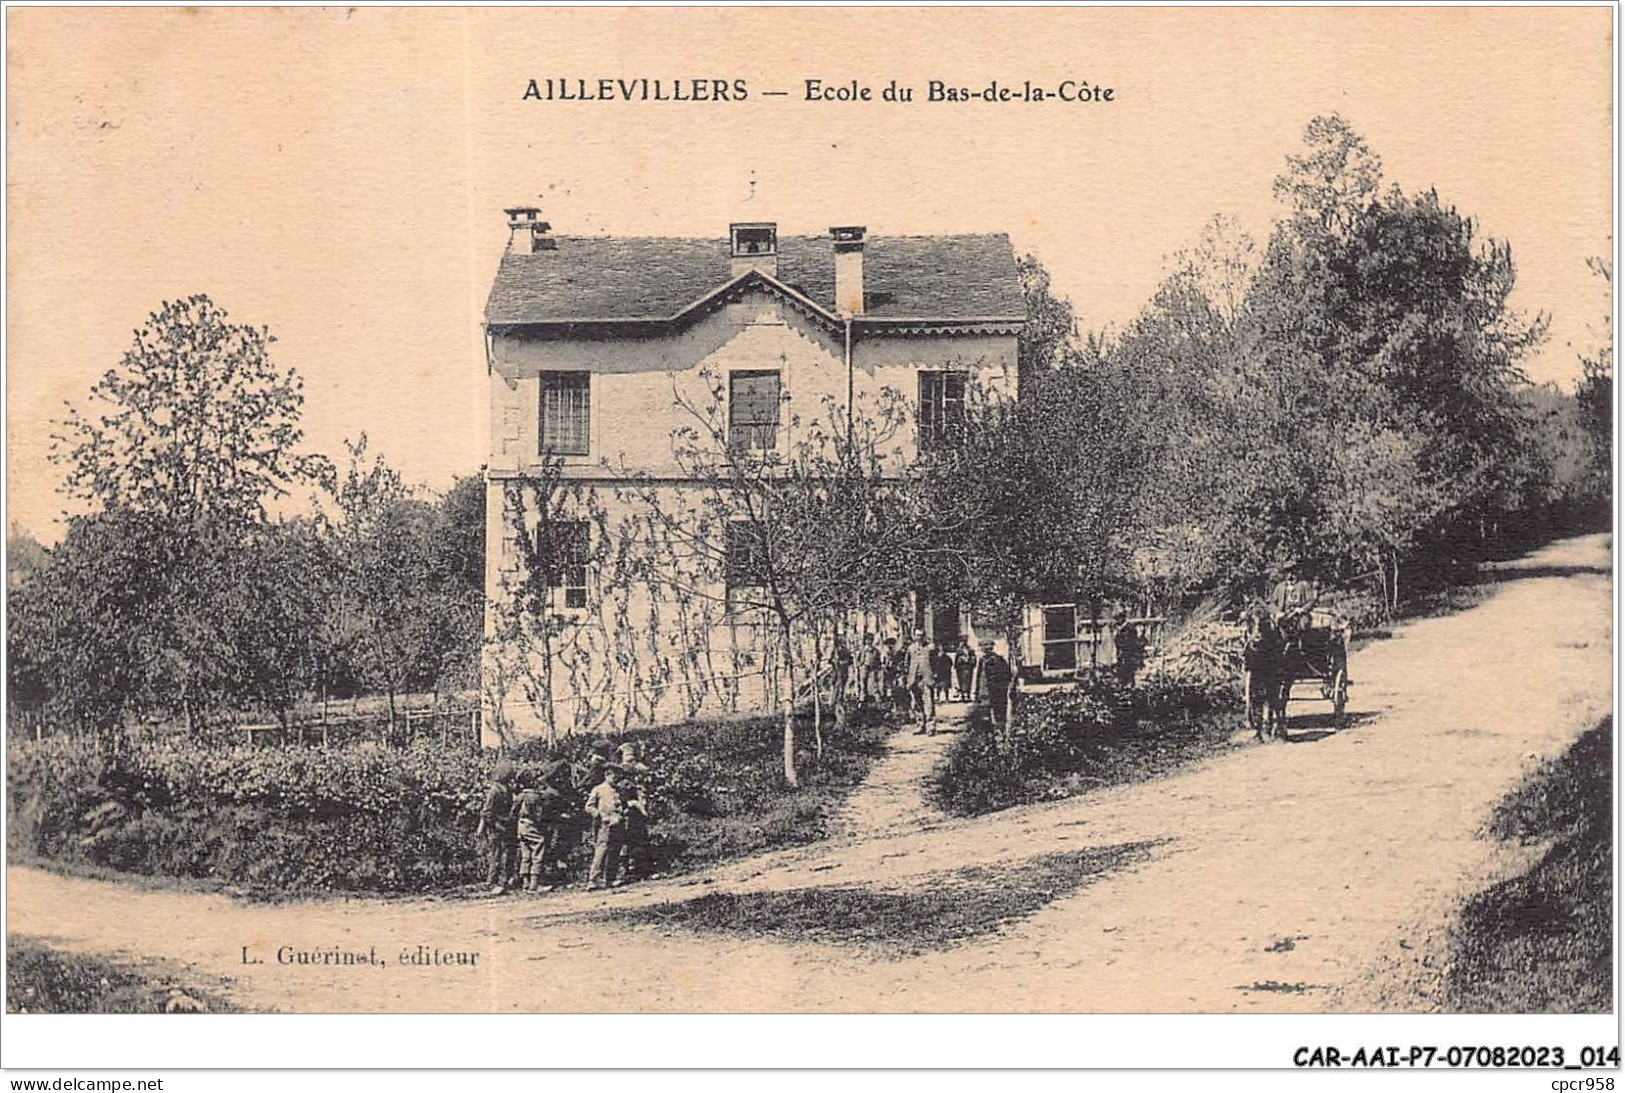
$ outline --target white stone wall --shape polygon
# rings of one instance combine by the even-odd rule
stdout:
[[[519,558],[510,519],[504,515],[504,492],[539,467],[537,374],[546,369],[592,372],[590,454],[565,460],[572,503],[595,523],[595,536],[614,542],[639,525],[640,502],[627,492],[623,469],[671,480],[659,492],[661,506],[672,512],[696,505],[696,491],[675,480],[680,470],[673,456],[673,431],[695,420],[676,403],[678,392],[702,409],[712,402],[706,376],[724,386],[730,369],[779,369],[786,402],[781,405],[780,446],[789,449],[801,428],[824,416],[827,395],[843,421],[848,388],[844,339],[759,290],[671,336],[567,341],[494,337],[491,346],[491,438],[487,493],[487,646],[485,674],[486,743],[549,731],[536,636],[514,641],[511,615],[503,615]],[[594,576],[590,611],[567,613],[552,660],[553,732],[599,732],[673,721],[715,711],[767,711],[782,681],[774,636],[727,612],[720,582],[698,596],[678,597],[627,581],[605,560]],[[1014,393],[1017,338],[1010,336],[856,337],[853,346],[853,382],[860,408],[889,387],[903,394],[912,408],[920,368],[964,368],[989,387]],[[911,426],[895,439],[905,459],[915,452]],[[533,501],[526,509],[527,527],[535,525]]]
[[[538,463],[538,373],[544,370],[591,371],[592,433],[589,455],[566,458],[572,474],[601,475],[605,461],[658,475],[674,473],[672,431],[694,419],[677,405],[677,394],[699,407],[710,403],[706,374],[725,382],[732,369],[779,369],[787,401],[781,408],[781,444],[794,443],[793,417],[806,424],[824,416],[826,395],[844,409],[848,393],[844,337],[784,306],[768,292],[756,291],[672,336],[563,341],[498,337],[492,340],[490,388],[492,450],[489,467],[497,473],[519,471]],[[983,386],[1014,392],[1017,342],[1013,335],[940,337],[860,336],[853,343],[853,384],[859,406],[872,405],[886,387],[898,391],[913,405],[919,369],[962,368],[974,372]],[[905,459],[915,450],[912,434],[898,437]]]

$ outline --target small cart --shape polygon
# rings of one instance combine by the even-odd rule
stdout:
[[[1331,702],[1336,723],[1341,724],[1345,714],[1349,691],[1348,662],[1349,626],[1333,617],[1318,612],[1311,616],[1308,625],[1285,637],[1279,680],[1284,692],[1281,698],[1283,705],[1291,701],[1291,690],[1294,683],[1319,683],[1319,700]]]

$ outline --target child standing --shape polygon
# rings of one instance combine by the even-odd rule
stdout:
[[[626,805],[617,787],[620,773],[615,765],[605,765],[601,781],[589,795],[586,802],[586,812],[594,820],[594,848],[588,881],[590,888],[601,889],[609,887],[618,873],[625,832]]]
[[[543,794],[537,785],[537,778],[529,771],[521,771],[518,777],[519,790],[514,806],[517,819],[518,871],[522,888],[527,891],[547,890],[551,887],[544,885],[547,855],[547,823]]]
[[[513,766],[505,760],[494,765],[482,805],[476,838],[481,839],[487,866],[487,880],[491,895],[500,895],[508,891],[514,864],[513,796],[511,787],[515,774]]]
[[[634,781],[628,786],[625,794],[626,808],[626,820],[624,846],[625,880],[629,882],[648,879],[652,871],[652,860],[649,841],[648,791],[645,777],[634,776]]]

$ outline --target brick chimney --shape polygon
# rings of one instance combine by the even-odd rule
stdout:
[[[551,227],[549,223],[540,219],[540,209],[535,206],[508,207],[504,211],[508,218],[510,233],[508,248],[510,252],[518,254],[531,254],[539,251],[556,249],[556,241],[547,235]]]
[[[777,276],[776,224],[771,222],[748,222],[730,224],[731,277],[736,278],[750,270],[758,270],[773,277]]]
[[[835,273],[835,303],[837,312],[856,315],[864,312],[864,279],[863,266],[865,227],[861,226],[831,227],[830,232],[833,242]]]

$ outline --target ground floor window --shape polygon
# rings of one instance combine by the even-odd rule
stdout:
[[[1055,605],[1043,607],[1043,671],[1048,672],[1074,671],[1078,665],[1078,644],[1077,613],[1075,605]]]
[[[724,580],[728,604],[732,611],[752,605],[758,597],[754,594],[766,584],[766,568],[765,549],[760,526],[748,520],[731,520],[725,525]]]
[[[588,576],[591,534],[590,522],[583,520],[559,520],[548,522],[538,527],[537,549],[544,566],[547,583],[555,608],[582,609],[588,607]]]

